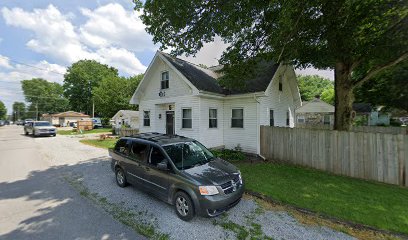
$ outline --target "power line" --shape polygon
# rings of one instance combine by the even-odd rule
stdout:
[[[64,73],[61,73],[56,71],[43,68],[35,66],[29,64],[14,60],[10,58],[2,56],[0,56],[2,58],[9,61],[22,65],[38,69],[40,70],[49,72],[61,75],[64,75]]]

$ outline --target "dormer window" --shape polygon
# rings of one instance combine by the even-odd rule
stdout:
[[[169,87],[169,72],[167,71],[163,72],[161,74],[161,89],[168,89]]]

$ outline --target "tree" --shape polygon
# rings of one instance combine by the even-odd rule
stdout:
[[[326,89],[325,89],[322,93],[320,97],[320,99],[327,103],[331,104],[332,106],[335,102],[335,95],[334,88],[328,88]]]
[[[13,115],[13,121],[21,120],[26,118],[26,106],[24,102],[14,102],[12,106],[13,110],[12,117]]]
[[[5,105],[1,100],[0,103],[0,119],[5,119],[7,114],[7,109]]]
[[[363,84],[359,87],[355,89],[356,101],[370,103],[375,106],[376,105],[385,106],[387,110],[393,110],[391,109],[408,111],[408,61],[405,61],[385,71],[372,79],[372,81],[369,81]]]
[[[328,89],[333,89],[334,85],[333,86],[333,82],[328,79],[323,78],[317,75],[304,75],[306,76],[302,76],[298,77],[298,84],[301,97],[302,101],[309,101],[316,97],[317,96],[321,96],[324,91]]]
[[[143,77],[143,74],[128,78],[111,76],[103,79],[100,83],[98,87],[94,88],[93,95],[94,93],[95,108],[98,115],[102,117],[109,118],[113,117],[119,110],[130,110],[135,109],[134,105],[129,104],[129,101],[137,87],[140,81]]]
[[[353,90],[382,71],[408,58],[408,22],[407,18],[408,6],[404,0],[337,0],[310,0],[306,1],[286,0],[260,1],[256,0],[238,1],[208,1],[192,0],[188,1],[156,0],[147,0],[143,6],[142,20],[146,27],[147,32],[153,35],[153,42],[162,44],[161,48],[172,48],[172,54],[196,54],[202,47],[204,42],[212,42],[217,35],[230,45],[224,52],[220,60],[224,67],[224,83],[229,83],[230,87],[235,85],[245,87],[241,79],[246,79],[240,74],[252,74],[255,62],[262,60],[273,60],[277,62],[292,64],[299,68],[312,66],[319,69],[334,68],[335,88],[335,128],[339,130],[349,130],[351,126],[352,103],[354,99]],[[140,0],[134,0],[137,10],[143,5]],[[359,69],[360,75],[353,74]],[[229,77],[241,75],[240,78]]]
[[[63,95],[63,89],[61,85],[55,82],[50,82],[44,79],[38,78],[34,78],[30,80],[25,80],[21,81],[22,87],[26,102],[31,103],[28,107],[27,115],[34,118],[38,118],[41,114],[46,113],[54,113],[63,111],[67,110],[68,106],[68,101]]]
[[[65,96],[69,99],[69,103],[71,107],[71,109],[80,112],[85,112],[88,114],[92,114],[92,109],[93,89],[99,85],[103,78],[107,78],[118,77],[118,70],[114,68],[107,65],[102,64],[94,60],[81,60],[77,62],[72,64],[72,66],[68,67],[67,72],[64,76],[64,82],[63,87]]]

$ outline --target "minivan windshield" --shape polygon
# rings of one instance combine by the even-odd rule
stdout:
[[[177,168],[180,170],[191,168],[197,165],[201,165],[209,162],[215,158],[213,154],[206,148],[200,143],[196,141],[191,141],[193,142],[188,142],[180,143],[164,146],[163,147]]]
[[[52,125],[48,122],[36,122],[35,121],[34,126],[50,126]]]

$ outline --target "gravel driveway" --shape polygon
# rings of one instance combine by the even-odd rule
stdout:
[[[53,164],[62,170],[61,175],[73,183],[80,187],[81,194],[92,198],[95,202],[109,211],[121,221],[130,226],[138,226],[143,225],[154,229],[156,233],[165,235],[171,239],[232,239],[253,237],[259,239],[354,239],[350,236],[326,227],[303,225],[288,213],[284,211],[265,210],[252,199],[244,199],[226,214],[215,218],[206,218],[196,217],[190,222],[184,222],[177,217],[172,206],[158,200],[131,186],[122,189],[116,186],[114,175],[110,168],[110,160],[106,150],[89,146],[79,143],[80,138],[69,136],[58,136],[54,138],[42,138],[37,140],[42,142],[40,150]],[[125,222],[123,216],[114,212],[119,212],[126,215]],[[114,206],[114,208],[107,208],[107,206]],[[129,218],[134,223],[129,223]]]

